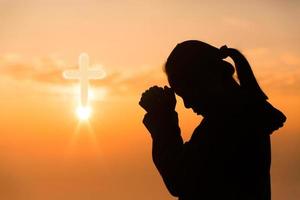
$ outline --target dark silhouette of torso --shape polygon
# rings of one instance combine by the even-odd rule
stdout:
[[[270,169],[271,159],[270,134],[275,130],[279,128],[283,124],[274,122],[274,119],[283,114],[273,107],[266,101],[256,102],[252,102],[244,98],[240,104],[233,107],[224,107],[209,116],[204,118],[200,124],[195,130],[190,140],[184,143],[181,137],[178,125],[178,120],[176,112],[153,116],[147,113],[144,119],[144,124],[153,127],[150,131],[153,139],[153,160],[171,194],[179,197],[180,200],[194,200],[198,199],[211,200],[223,199],[227,200],[267,200],[271,199],[270,183]]]

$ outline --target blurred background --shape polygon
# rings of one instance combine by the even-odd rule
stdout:
[[[0,0],[0,180],[0,198],[6,200],[79,200],[86,199],[127,200],[142,199],[146,200],[161,199],[174,200],[168,193],[152,162],[151,153],[151,138],[142,124],[144,112],[138,105],[141,93],[154,84],[162,86],[167,84],[163,68],[166,58],[177,43],[190,39],[201,40],[218,47],[225,45],[240,49],[249,60],[260,84],[268,95],[271,103],[286,114],[288,119],[284,127],[272,135],[272,192],[273,200],[289,199],[294,200],[300,199],[300,126],[299,122],[300,114],[300,2],[295,0],[239,1],[212,0],[208,1],[190,0],[183,1],[171,0],[158,1],[110,0],[112,1],[80,0]],[[87,52],[90,56],[92,65],[102,66],[107,74],[106,79],[89,82],[92,89],[90,97],[92,115],[88,121],[78,121],[75,112],[79,98],[78,82],[62,79],[62,70],[77,68],[77,60],[80,52]],[[181,129],[184,139],[188,140],[201,119],[189,110],[184,109],[181,99],[177,98]]]

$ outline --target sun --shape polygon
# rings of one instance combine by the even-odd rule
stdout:
[[[76,110],[77,117],[81,120],[88,120],[91,115],[91,108],[87,106],[86,107],[80,106],[78,106]]]

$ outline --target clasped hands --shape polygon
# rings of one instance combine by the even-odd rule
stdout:
[[[146,127],[151,134],[152,138],[158,138],[162,139],[163,138],[174,134],[180,132],[178,125],[178,117],[176,111],[175,113],[176,100],[174,91],[170,88],[164,85],[164,88],[156,86],[151,87],[143,93],[139,103],[140,106],[145,109],[147,113],[144,117],[143,122]]]
[[[165,113],[171,112],[175,110],[176,102],[176,100],[174,91],[170,88],[166,86],[164,86],[164,88],[156,86],[152,86],[154,87],[151,87],[143,93],[141,98],[139,104],[142,108],[146,110],[146,112],[155,115],[159,115]]]

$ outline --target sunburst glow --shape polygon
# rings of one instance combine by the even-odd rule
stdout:
[[[80,106],[78,107],[77,107],[76,111],[77,117],[81,120],[85,120],[89,119],[89,118],[91,115],[91,108],[87,106],[86,107]]]

